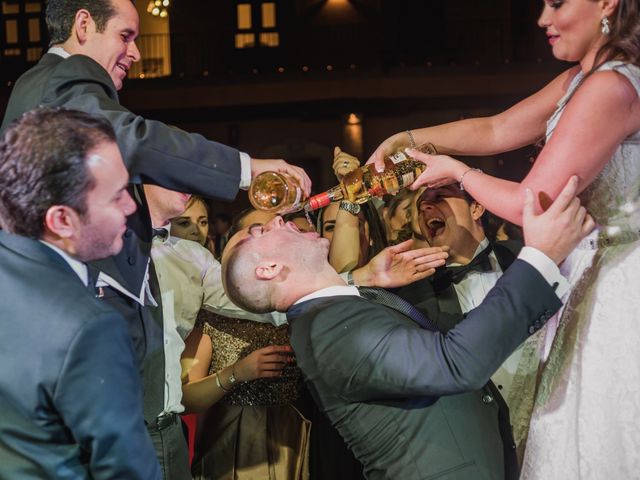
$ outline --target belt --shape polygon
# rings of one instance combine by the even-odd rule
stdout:
[[[178,422],[179,415],[176,413],[170,413],[166,414],[159,415],[152,423],[147,424],[147,428],[150,430],[159,430],[157,431],[163,430],[174,424]]]

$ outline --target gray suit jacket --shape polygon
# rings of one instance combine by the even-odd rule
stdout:
[[[123,318],[92,295],[62,258],[48,247],[36,241],[0,232],[0,313],[0,419],[0,479],[148,479],[161,478],[160,467],[143,422],[140,381],[126,323]]]
[[[147,120],[131,112],[120,104],[113,82],[103,67],[87,56],[74,55],[66,59],[54,54],[45,54],[37,64],[19,78],[14,87],[6,110],[1,130],[5,130],[10,123],[24,113],[40,105],[66,107],[105,117],[110,121],[116,132],[118,143],[130,175],[130,181],[135,184],[152,183],[171,189],[224,200],[232,200],[237,193],[240,181],[240,169],[239,152],[235,149],[208,140],[201,135],[188,133],[157,121]],[[133,225],[122,252],[110,262],[102,262],[101,269],[116,279],[130,291],[136,293],[140,291],[149,255],[150,225],[142,219]],[[145,213],[139,212],[137,216],[144,217]]]
[[[240,163],[238,150],[208,140],[199,134],[193,134],[134,114],[120,104],[113,82],[103,67],[87,56],[74,55],[66,59],[54,54],[45,54],[36,65],[20,77],[13,89],[2,125],[2,131],[16,118],[39,105],[54,106],[76,109],[107,118],[114,128],[119,146],[130,175],[130,181],[135,184],[152,183],[171,189],[223,200],[232,200],[237,193],[240,181]],[[160,310],[141,306],[115,290],[107,289],[105,300],[118,309],[128,322],[140,368],[144,370],[145,417],[149,420],[161,412],[164,384],[164,373],[162,315]],[[152,230],[144,195],[139,188],[138,210],[129,218],[122,251],[116,256],[93,263],[100,269],[116,280],[129,291],[137,295],[141,290],[150,256]],[[152,288],[156,279],[152,278]]]
[[[496,369],[528,335],[542,326],[561,305],[553,290],[536,269],[518,259],[502,277],[481,306],[470,312],[464,320],[446,334],[421,329],[409,318],[394,310],[358,297],[346,296],[315,299],[295,305],[288,312],[293,350],[314,397],[364,466],[366,476],[371,479],[501,479],[505,477],[502,439],[498,423],[499,408],[482,388]]]

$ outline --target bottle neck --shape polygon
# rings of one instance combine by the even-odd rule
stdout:
[[[304,208],[311,211],[312,211],[326,206],[335,201],[342,200],[344,197],[340,184],[322,193],[311,197],[307,201],[308,208]]]

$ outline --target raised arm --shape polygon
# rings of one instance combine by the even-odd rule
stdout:
[[[357,267],[361,256],[360,227],[360,221],[359,216],[338,208],[335,219],[335,223],[329,251],[329,263],[333,266],[336,271],[340,273],[352,270]],[[337,145],[334,149],[333,169],[337,179],[339,181],[348,173],[360,167],[360,161],[355,157],[343,151]]]
[[[528,192],[525,202],[525,237],[527,245],[518,258],[500,279],[479,307],[469,312],[466,318],[446,334],[418,328],[416,324],[398,321],[396,316],[363,300],[356,300],[363,304],[356,308],[354,300],[335,302],[322,311],[322,329],[340,331],[340,335],[318,335],[309,350],[322,353],[322,371],[332,378],[326,380],[335,382],[342,395],[355,401],[389,398],[451,394],[476,389],[485,384],[493,372],[524,339],[542,326],[561,305],[559,297],[567,287],[556,266],[593,227],[593,222],[575,196],[577,179],[573,176],[551,207],[541,215],[534,215],[532,194]],[[560,230],[564,235],[553,235]]]
[[[536,195],[538,211],[556,197],[569,177],[575,174],[580,180],[578,191],[584,190],[598,175],[624,138],[640,129],[640,102],[634,88],[626,78],[614,72],[606,71],[592,74],[577,90],[565,108],[552,136],[545,146],[526,178],[519,184],[470,170],[465,164],[445,156],[428,156],[416,153],[429,167],[414,185],[426,184],[451,183],[458,181],[464,174],[464,187],[475,199],[489,210],[513,223],[522,224],[522,192],[524,188],[531,188]]]
[[[467,119],[434,126],[410,130],[417,145],[429,142],[435,145],[439,153],[449,155],[489,155],[510,151],[535,142],[544,135],[546,121],[554,110],[557,103],[566,90],[571,79],[578,72],[575,67],[562,73],[542,89],[503,112],[493,116]],[[379,165],[386,154],[411,146],[408,132],[399,132],[385,140],[370,157],[367,163],[375,162]]]
[[[255,175],[266,170],[286,171],[297,178],[306,194],[310,191],[311,182],[303,170],[280,160],[262,160],[247,158],[246,171],[241,173],[240,152],[236,149],[210,140],[199,134],[188,132],[135,114],[120,104],[109,77],[105,70],[92,59],[83,55],[74,55],[60,64],[49,82],[59,86],[49,105],[62,106],[77,109],[106,117],[113,126],[132,183],[151,183],[175,190],[223,200],[233,200],[242,182],[246,183]]]

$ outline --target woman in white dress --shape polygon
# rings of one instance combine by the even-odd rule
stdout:
[[[458,182],[491,212],[521,225],[523,190],[528,187],[536,194],[538,210],[556,196],[571,175],[579,175],[581,199],[599,226],[571,255],[561,268],[574,287],[562,312],[530,343],[538,349],[531,383],[519,378],[522,404],[512,416],[515,433],[527,442],[521,477],[527,479],[614,479],[640,478],[640,293],[640,24],[640,0],[546,0],[538,23],[546,32],[556,58],[577,63],[538,92],[498,115],[398,133],[381,144],[369,161],[379,162],[387,152],[415,143],[433,142],[440,153],[451,155],[489,155],[526,146],[545,136],[546,143],[530,172],[520,184],[492,177],[444,155],[434,156],[414,153],[429,166],[413,188]],[[530,429],[526,428],[532,410]]]

